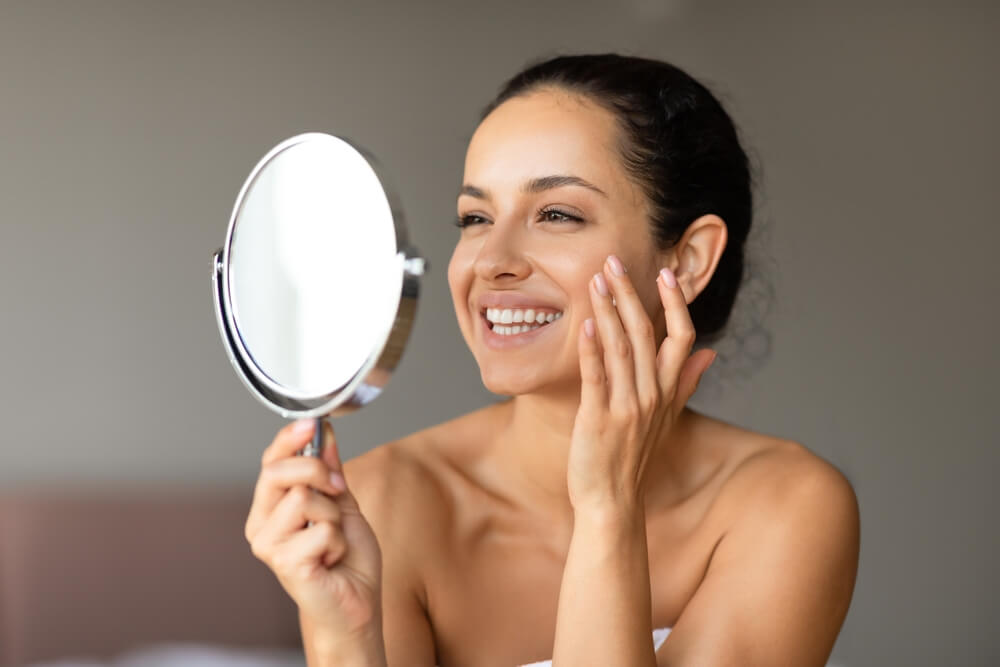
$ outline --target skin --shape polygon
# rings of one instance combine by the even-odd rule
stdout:
[[[660,252],[652,241],[644,196],[619,164],[616,121],[608,111],[565,91],[546,89],[507,101],[483,121],[469,144],[463,182],[479,191],[458,197],[458,215],[476,223],[461,230],[447,273],[457,320],[488,389],[511,398],[376,448],[342,466],[332,430],[321,461],[292,456],[312,437],[310,424],[282,429],[266,452],[245,532],[255,554],[270,566],[298,606],[310,665],[514,665],[553,657],[555,664],[704,665],[824,665],[849,607],[858,561],[859,523],[856,495],[840,472],[796,442],[749,431],[685,407],[713,353],[707,349],[691,354],[694,332],[686,307],[709,282],[727,241],[725,221],[712,214],[696,219],[674,247]],[[498,351],[485,345],[477,300],[485,292],[514,293],[558,307],[564,315],[528,345]],[[527,194],[521,186],[531,179],[554,175],[576,175],[604,192],[572,184]],[[649,633],[670,626],[672,633],[654,656]],[[608,255],[614,255],[628,272],[617,276]],[[664,266],[678,286],[656,279]],[[601,274],[609,295],[599,292],[594,275]],[[596,325],[593,338],[585,332],[588,318]],[[552,209],[583,219],[574,223]]]

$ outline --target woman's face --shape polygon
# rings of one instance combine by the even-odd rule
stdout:
[[[657,251],[649,225],[645,195],[626,175],[617,148],[618,130],[612,113],[566,91],[547,89],[508,100],[485,118],[472,137],[466,157],[462,190],[457,202],[458,217],[469,224],[461,230],[448,269],[448,278],[460,330],[478,363],[485,386],[495,394],[514,395],[548,389],[565,389],[579,382],[577,339],[582,321],[593,316],[588,284],[612,252],[621,259],[660,337],[665,330],[655,280],[664,256]],[[491,331],[490,321],[507,310],[512,320]],[[538,327],[522,333],[500,335],[507,327]]]

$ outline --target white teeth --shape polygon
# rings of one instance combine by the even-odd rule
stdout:
[[[530,324],[531,320],[526,315],[521,318],[526,324],[514,326],[504,326],[504,320],[507,319],[509,324],[511,320],[516,321],[515,316],[518,311],[513,311],[509,309],[501,310],[488,309],[487,314],[488,319],[493,323],[492,332],[501,335],[515,335],[539,328],[545,324],[550,323],[560,318],[563,313],[550,313],[546,315],[540,312],[535,317],[535,324]],[[505,318],[504,315],[509,315],[509,318]]]
[[[517,309],[510,309],[488,308],[486,311],[486,316],[489,321],[495,324],[508,324],[521,323],[530,324],[534,322],[541,323],[550,323],[559,318],[562,314],[561,312],[551,313],[544,313],[540,310],[530,309],[523,310]]]
[[[493,327],[493,332],[502,335],[514,335],[538,328],[543,325],[537,324],[536,325],[526,326],[516,326],[512,327],[500,326],[498,325]]]

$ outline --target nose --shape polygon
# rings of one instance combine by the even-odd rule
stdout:
[[[531,273],[531,264],[525,256],[522,247],[524,239],[521,226],[514,222],[506,222],[499,221],[490,225],[475,259],[474,266],[477,277],[486,282],[519,282]]]

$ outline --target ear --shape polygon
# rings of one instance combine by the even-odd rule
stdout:
[[[668,266],[674,273],[685,297],[686,302],[690,304],[709,282],[725,248],[728,238],[728,230],[724,221],[716,214],[705,214],[691,223],[677,243],[663,253],[660,266]]]

